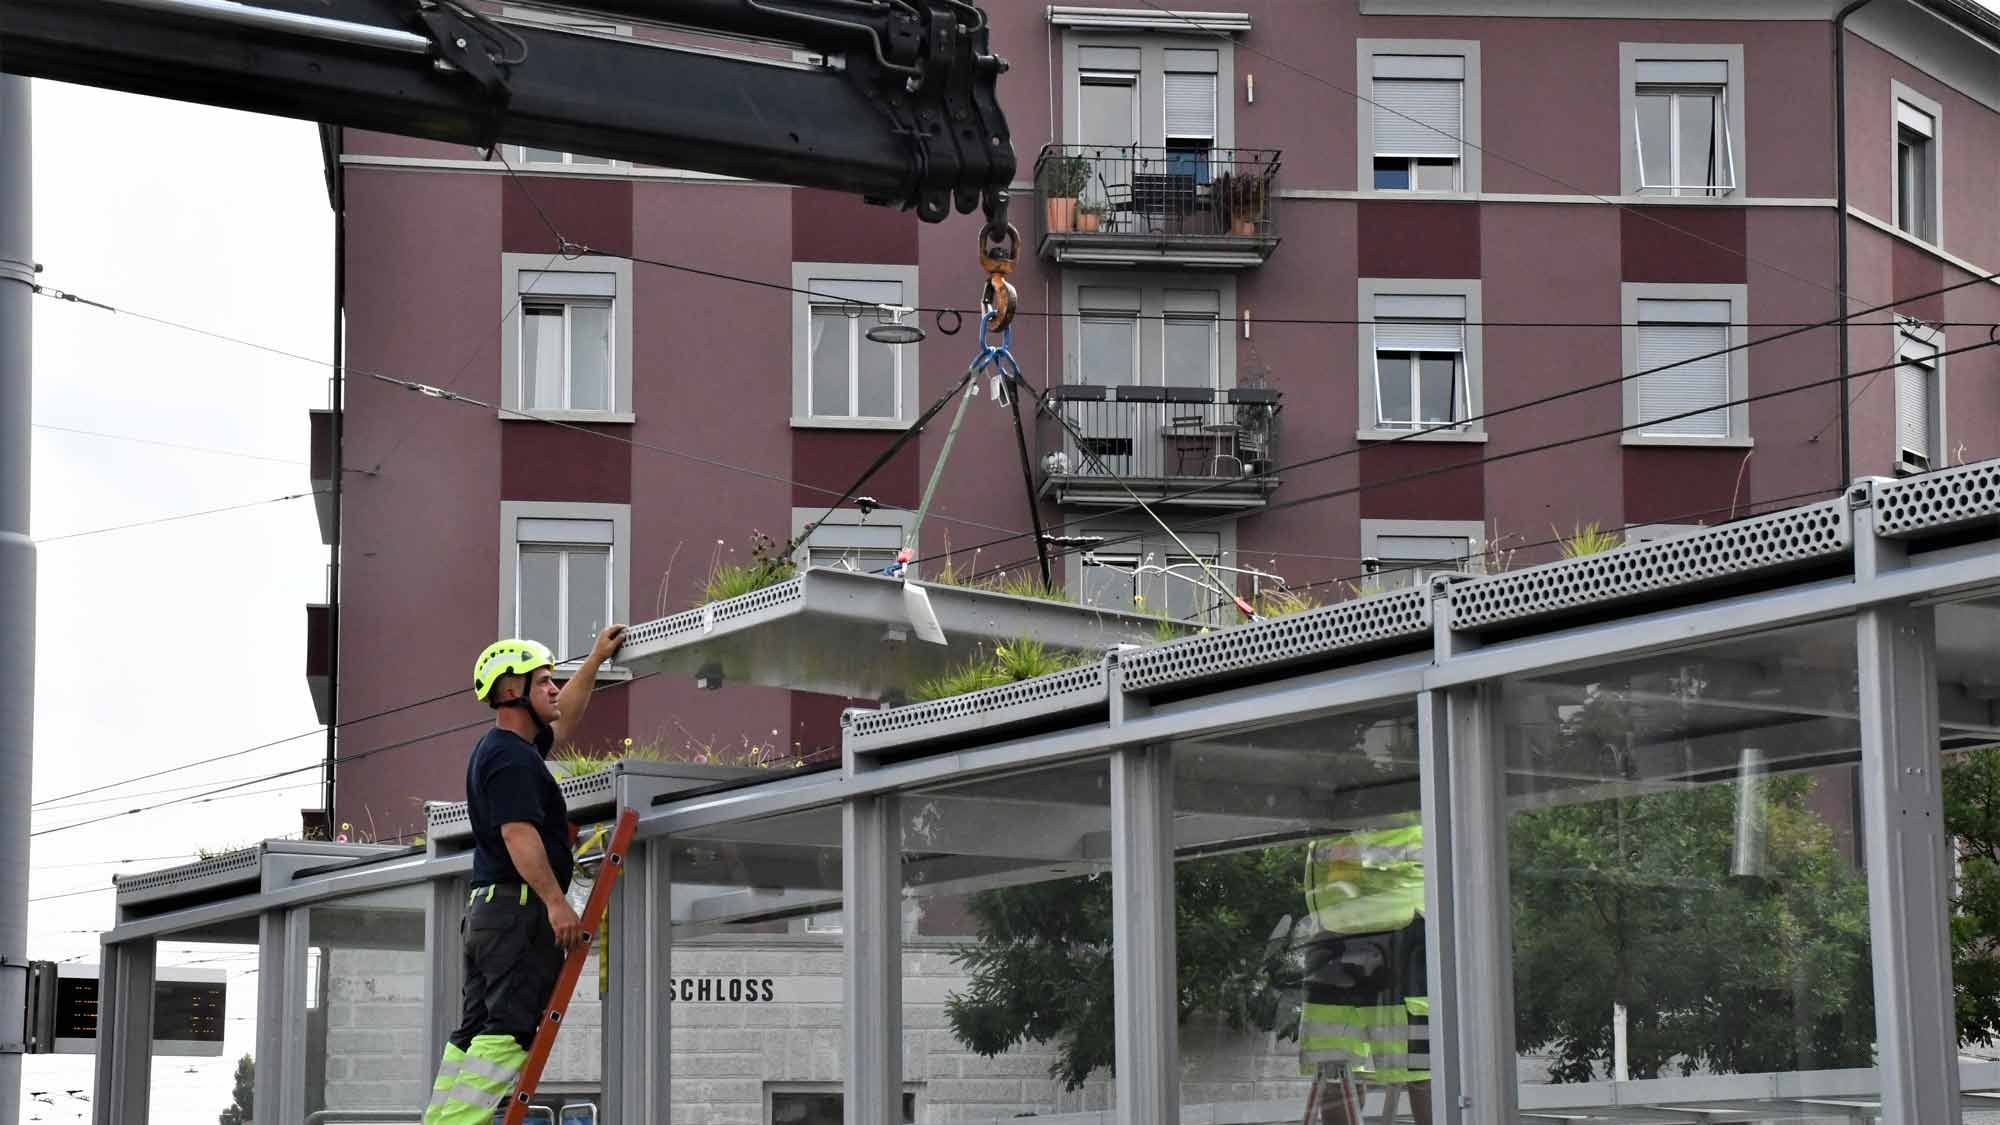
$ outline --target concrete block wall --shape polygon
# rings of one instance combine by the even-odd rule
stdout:
[[[325,950],[325,1065],[321,1107],[333,1109],[401,1109],[423,1106],[429,1099],[434,1060],[428,1057],[427,1033],[429,1002],[425,990],[425,960],[422,952],[334,948]]]

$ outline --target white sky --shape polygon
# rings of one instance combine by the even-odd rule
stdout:
[[[304,677],[304,606],[323,597],[325,557],[309,499],[43,545],[39,548],[35,801],[315,729]],[[35,251],[45,285],[320,359],[331,359],[332,226],[314,128],[307,124],[38,81],[34,83]],[[35,429],[33,534],[39,538],[307,492],[307,409],[326,405],[328,370],[86,307],[36,300],[34,423],[297,461],[294,465]],[[298,832],[300,808],[318,806],[315,771],[252,787],[253,795],[156,810],[34,840],[30,897],[91,893],[30,903],[30,957],[95,961],[96,934],[112,922],[111,874],[162,868],[186,855]],[[228,1102],[235,1058],[254,1049],[255,963],[251,950],[166,946],[161,964],[203,962],[231,971],[229,1040],[223,1058],[156,1061],[153,1104],[155,1125],[211,1125]],[[35,831],[180,796],[165,787],[231,782],[314,763],[324,754],[319,735],[111,792],[117,802],[35,810]],[[28,1056],[24,1063],[22,1122],[87,1121],[87,1106],[59,1091],[92,1088],[90,1057]],[[54,1090],[52,1106],[31,1096]]]

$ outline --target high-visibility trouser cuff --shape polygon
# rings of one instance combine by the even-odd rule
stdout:
[[[1432,1073],[1426,1068],[1412,1067],[1385,1068],[1377,1070],[1363,1070],[1358,1072],[1361,1076],[1374,1083],[1393,1085],[1406,1085],[1430,1082]]]
[[[526,1060],[526,1053],[512,1035],[482,1035],[474,1038],[469,1051],[461,1052],[455,1061],[452,1057],[457,1047],[447,1047],[446,1063],[434,1085],[432,1098],[423,1120],[425,1125],[490,1125],[493,1110],[510,1092]]]
[[[1301,1030],[1301,1056],[1304,1061],[1350,1061],[1360,1065],[1387,1068],[1406,1066],[1411,1054],[1412,1029],[1406,1008],[1400,1004],[1367,1007],[1308,1003],[1304,1008]]]

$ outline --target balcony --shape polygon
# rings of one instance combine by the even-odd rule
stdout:
[[[1235,269],[1257,266],[1267,260],[1278,244],[1276,177],[1281,157],[1278,150],[1153,148],[1048,145],[1036,161],[1036,237],[1041,257],[1060,264],[1108,266],[1175,266]]]
[[[1281,408],[1281,392],[1266,388],[1211,389],[1198,387],[1058,385],[1047,390],[1043,417],[1040,495],[1061,504],[1079,506],[1123,506],[1132,503],[1132,495],[1173,508],[1252,509],[1264,506],[1280,481],[1268,474],[1277,462],[1277,416]]]

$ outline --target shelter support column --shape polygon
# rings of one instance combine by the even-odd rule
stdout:
[[[668,838],[656,837],[632,844],[611,901],[609,940],[605,964],[609,979],[603,995],[603,1057],[605,1125],[650,1125],[671,1119],[672,929]]]
[[[98,1052],[93,1100],[94,1125],[145,1125],[149,1109],[156,945],[152,938],[102,945],[98,1016]]]
[[[1427,848],[1439,848],[1447,854],[1446,869],[1433,880],[1426,895],[1450,896],[1435,933],[1450,934],[1429,953],[1433,981],[1448,981],[1441,1042],[1453,1059],[1444,1065],[1447,1086],[1434,1087],[1434,1107],[1451,1097],[1444,1121],[1507,1122],[1517,1120],[1518,1091],[1513,985],[1513,948],[1505,776],[1505,745],[1498,722],[1499,686],[1492,683],[1448,688],[1441,711],[1450,740],[1439,773],[1442,804],[1432,806],[1433,789],[1426,788]],[[1441,816],[1451,821],[1445,840],[1429,836],[1430,821]],[[1436,719],[1437,708],[1419,710]],[[1435,985],[1432,1021],[1437,1020]]]
[[[305,998],[289,994],[285,959],[289,948],[289,912],[280,909],[265,911],[259,919],[256,1061],[252,1105],[276,1107],[282,1103],[285,1058],[284,1038],[290,1012],[294,1006],[303,1008]]]
[[[1418,695],[1418,725],[1421,808],[1425,856],[1426,977],[1430,1004],[1429,1024],[1432,1041],[1431,1092],[1433,1125],[1460,1125],[1468,1119],[1459,1102],[1463,1091],[1458,982],[1452,971],[1457,961],[1457,915],[1453,883],[1454,874],[1451,754],[1446,693],[1428,690]]]
[[[844,804],[842,824],[843,908],[846,990],[843,1019],[845,1035],[845,1118],[849,1125],[874,1125],[901,1120],[902,1083],[901,842],[898,798],[891,794],[858,797]]]
[[[1863,826],[1870,909],[1870,933],[1883,1123],[1913,1125],[1959,1120],[1960,1097],[1950,942],[1952,854],[1943,812],[1934,608],[1884,604],[1857,613]],[[1870,510],[1857,512],[1857,578],[1862,581],[1901,563],[1901,550],[1874,537]]]
[[[1169,1123],[1179,1121],[1177,968],[1173,820],[1173,767],[1170,747],[1162,745],[1117,750],[1111,757],[1111,802],[1116,1079],[1117,1106],[1123,1121]]]

